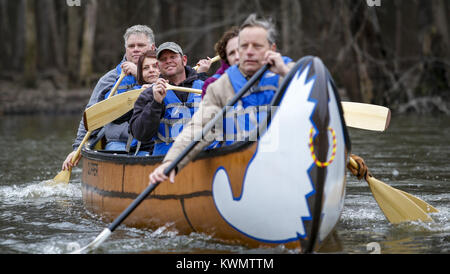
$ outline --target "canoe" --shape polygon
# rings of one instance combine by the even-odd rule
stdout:
[[[189,164],[177,174],[175,185],[165,182],[159,185],[125,221],[125,225],[155,229],[162,226],[169,226],[180,234],[203,233],[223,242],[244,245],[251,247],[270,246],[282,244],[289,248],[298,248],[304,252],[311,252],[319,249],[338,223],[344,204],[346,177],[346,166],[350,144],[338,93],[330,74],[319,58],[308,56],[299,60],[284,80],[274,97],[266,120],[260,124],[258,136],[223,147],[202,152]],[[83,160],[82,186],[83,200],[87,209],[112,221],[148,186],[148,176],[162,161],[162,157],[137,157],[130,155],[84,148],[82,152]]]

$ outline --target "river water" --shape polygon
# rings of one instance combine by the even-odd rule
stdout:
[[[366,182],[357,180],[353,175],[349,174],[343,213],[337,227],[333,244],[326,252],[352,254],[365,254],[371,252],[373,246],[383,254],[423,254],[450,253],[450,166],[448,162],[450,155],[450,116],[394,116],[389,129],[383,133],[351,129],[352,152],[364,158],[374,177],[396,188],[417,196],[437,208],[440,212],[431,214],[433,223],[415,222],[393,225],[388,222],[379,208]],[[70,185],[47,185],[46,180],[51,179],[57,174],[65,157],[70,150],[79,120],[79,116],[0,116],[0,146],[2,150],[0,161],[0,254],[59,254],[69,252],[73,246],[89,244],[108,224],[101,217],[86,211],[82,203],[81,182],[81,168],[73,169]],[[246,254],[263,253],[276,254],[297,252],[281,246],[269,249],[249,249],[243,246],[225,245],[203,234],[180,235],[175,231],[162,227],[156,230],[138,229],[120,226],[95,253],[217,253]]]

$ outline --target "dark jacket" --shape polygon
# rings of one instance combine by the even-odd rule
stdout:
[[[161,119],[165,112],[165,105],[155,101],[153,97],[153,89],[149,88],[140,95],[135,103],[132,116],[129,122],[130,124],[130,131],[136,139],[142,142],[148,142],[157,134]],[[191,88],[195,80],[205,80],[209,77],[204,73],[198,73],[190,67],[185,66],[186,80],[177,86]],[[185,92],[173,91],[182,102],[186,102],[189,94]],[[171,83],[169,84],[173,85],[175,84]]]

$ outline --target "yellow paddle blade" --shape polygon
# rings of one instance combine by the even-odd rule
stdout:
[[[431,217],[415,203],[400,191],[372,177],[368,177],[367,181],[378,204],[381,209],[389,221],[394,224],[404,222],[421,220],[422,221],[432,221]]]
[[[129,111],[133,109],[135,102],[139,96],[145,89],[136,89],[119,94],[97,103],[91,106],[85,110],[84,115],[84,123],[85,127],[88,131],[92,131],[105,125],[115,120],[123,115]]]
[[[123,115],[129,111],[133,109],[135,102],[139,96],[146,88],[142,88],[140,89],[132,90],[116,95],[105,100],[99,102],[91,106],[85,110],[84,115],[84,126],[88,131],[92,131],[101,127],[115,120]],[[187,88],[169,85],[166,85],[168,89],[185,92],[200,94],[203,92],[198,89]]]
[[[390,121],[391,114],[390,109],[382,106],[370,104],[350,102],[341,102],[344,114],[344,118],[347,126],[356,128],[369,130],[376,131],[385,131],[389,125]]]
[[[70,178],[71,174],[71,169],[67,170],[63,170],[61,171],[54,177],[53,182],[58,183],[69,183]]]
[[[424,201],[406,192],[394,188],[376,179],[370,175],[366,179],[377,202],[385,215],[391,223],[397,223],[417,220],[428,221],[432,221],[431,217],[426,213],[437,212],[439,211]],[[352,167],[359,169],[358,163],[351,157],[349,157],[349,162]]]
[[[432,206],[421,199],[408,193],[401,190],[397,190],[399,191],[407,197],[423,210],[424,212],[429,213],[435,213],[440,211],[438,210]]]

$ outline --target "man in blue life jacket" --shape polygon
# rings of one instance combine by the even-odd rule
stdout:
[[[138,156],[148,156],[153,150],[153,142],[139,143],[128,131],[129,125],[129,121],[134,110],[130,110],[130,111],[104,127],[106,142],[105,150],[110,151],[122,151],[131,152]],[[116,94],[127,92],[130,88],[135,89],[139,89],[142,87],[149,87],[156,82],[160,75],[156,57],[156,50],[150,50],[141,55],[138,61],[137,76],[128,75],[124,77],[119,87]],[[112,91],[108,91],[103,97],[107,99]],[[119,65],[117,68],[119,73],[121,68]]]
[[[256,15],[251,14],[240,27],[239,36],[239,63],[231,67],[216,81],[208,86],[206,93],[195,115],[179,136],[165,157],[162,164],[153,171],[149,176],[150,183],[162,182],[168,179],[173,183],[175,178],[175,173],[188,164],[201,151],[215,139],[210,136],[205,136],[177,166],[171,173],[169,177],[165,175],[164,171],[193,140],[194,136],[201,134],[203,128],[235,95],[248,80],[252,76],[265,64],[271,64],[270,71],[266,71],[257,84],[251,88],[231,110],[241,117],[229,124],[225,119],[231,115],[227,115],[224,120],[226,140],[232,143],[236,138],[228,138],[227,134],[237,135],[239,141],[239,135],[248,136],[248,132],[255,129],[241,125],[241,121],[252,120],[255,126],[258,122],[259,111],[246,111],[250,109],[255,109],[259,106],[269,105],[277,88],[294,65],[290,58],[282,57],[280,53],[276,52],[276,46],[275,42],[276,32],[274,25],[270,21],[263,19],[257,19]],[[216,135],[213,131],[209,135]],[[246,117],[247,114],[254,117]]]
[[[205,79],[209,77],[204,73],[198,73],[187,64],[187,56],[183,54],[181,47],[177,44],[173,42],[167,42],[160,45],[157,50],[157,56],[161,77],[153,86],[143,92],[136,101],[130,123],[130,131],[135,138],[143,143],[153,139],[155,143],[152,155],[165,155],[185,125],[190,120],[197,109],[201,99],[201,95],[197,94],[170,90],[166,89],[166,84],[197,89],[201,89]],[[204,60],[201,64],[199,71],[207,71],[210,65],[210,61]]]
[[[94,89],[90,99],[85,109],[104,99],[105,94],[112,89],[119,77],[122,70],[127,74],[118,89],[119,92],[131,89],[137,84],[135,78],[137,75],[137,63],[141,55],[147,51],[155,48],[155,40],[153,30],[147,26],[141,25],[136,25],[127,29],[124,35],[125,50],[125,54],[122,60],[118,66],[101,77]],[[82,155],[72,163],[71,160],[77,149],[87,132],[84,126],[83,120],[81,118],[76,138],[73,144],[73,150],[66,158],[63,164],[62,169],[64,170],[77,165]],[[122,130],[122,128],[113,128],[108,132],[112,133],[111,139],[115,135],[114,130]]]

